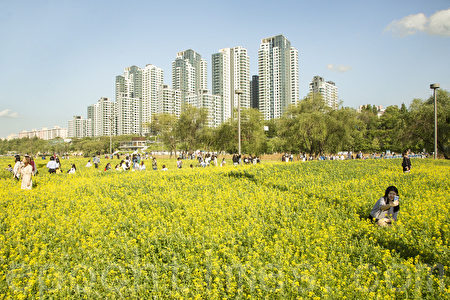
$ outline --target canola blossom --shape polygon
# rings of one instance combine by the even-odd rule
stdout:
[[[0,299],[51,298],[187,298],[210,299],[226,298],[333,299],[405,299],[409,298],[448,299],[450,294],[449,282],[450,196],[450,162],[413,159],[411,173],[403,174],[400,160],[377,160],[321,161],[199,168],[187,168],[191,161],[185,161],[183,169],[177,170],[174,162],[167,160],[169,171],[152,171],[150,161],[146,161],[147,171],[131,172],[105,171],[84,167],[85,159],[62,160],[63,166],[75,163],[79,166],[75,174],[47,174],[43,163],[37,160],[40,174],[33,178],[34,188],[30,191],[20,190],[20,184],[2,170],[0,184]],[[387,228],[378,227],[366,219],[373,205],[389,185],[395,185],[399,189],[401,208],[398,222]],[[2,158],[1,163],[6,166],[10,161]]]

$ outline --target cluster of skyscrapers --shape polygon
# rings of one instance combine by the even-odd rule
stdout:
[[[164,71],[160,68],[150,64],[142,68],[135,66],[127,67],[122,75],[116,76],[115,85],[115,101],[105,98],[100,98],[97,103],[88,107],[87,119],[77,116],[70,120],[68,126],[68,136],[73,137],[136,134],[146,135],[153,116],[160,113],[167,113],[180,116],[183,106],[187,104],[200,108],[205,108],[208,113],[208,126],[216,127],[233,117],[239,104],[241,108],[253,107],[260,110],[266,120],[280,118],[288,106],[299,101],[299,79],[298,52],[282,34],[274,37],[262,39],[258,54],[258,76],[250,77],[250,60],[246,49],[242,47],[225,48],[212,55],[212,89],[208,90],[207,77],[207,63],[200,54],[190,49],[178,53],[172,64],[172,87],[164,83]],[[239,89],[239,95],[235,92]]]

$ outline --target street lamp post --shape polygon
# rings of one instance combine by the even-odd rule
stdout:
[[[441,86],[437,83],[433,83],[435,84],[430,84],[430,89],[433,89],[434,99],[434,140],[434,159],[437,159],[437,106],[436,89],[439,89],[440,87]]]
[[[240,112],[240,95],[244,94],[243,93],[243,90],[237,89],[239,90],[235,90],[235,94],[237,95],[238,99],[238,151],[239,157],[241,154],[241,129]]]
[[[109,118],[110,122],[110,152],[112,158],[112,135],[113,121],[113,117],[110,116]]]

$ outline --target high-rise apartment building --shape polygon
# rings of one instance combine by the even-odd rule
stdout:
[[[160,91],[163,85],[163,70],[160,68],[150,64],[148,64],[142,71],[142,113],[143,133],[145,134],[149,132],[148,128],[150,127],[144,125],[151,123],[152,119],[152,115],[156,114],[158,110]]]
[[[222,97],[219,95],[215,95],[211,94],[209,90],[201,90],[198,94],[194,95],[190,95],[186,100],[186,104],[199,108],[205,108],[208,113],[208,120],[207,125],[210,127],[218,127],[222,122],[222,118],[223,114],[222,109]]]
[[[157,113],[166,113],[175,115],[179,117],[181,113],[181,91],[170,88],[168,85],[163,85],[161,90],[160,91],[158,107],[158,109]]]
[[[91,131],[93,136],[107,136],[116,134],[115,121],[114,104],[109,98],[101,97],[96,104],[88,106],[88,119],[92,120],[92,124]]]
[[[202,90],[207,89],[207,65],[206,60],[202,59],[201,55],[191,49],[189,49],[178,53],[176,58],[172,64],[172,85],[173,89],[181,91],[181,99],[183,104],[186,101],[187,97],[197,94]]]
[[[142,84],[142,69],[136,66],[132,66],[124,69],[123,75],[116,76],[116,92],[115,113],[116,131],[118,135],[133,134],[142,134],[142,97],[143,93]]]
[[[92,129],[91,119],[84,119],[80,116],[74,116],[73,119],[68,121],[68,137],[77,138],[91,137],[92,136],[91,127]]]
[[[120,97],[115,103],[115,119],[117,130],[117,135],[142,134],[142,100],[139,98],[124,97]]]
[[[117,134],[144,134],[148,133],[148,125],[152,120],[152,116],[159,111],[158,106],[160,102],[159,96],[163,85],[163,70],[149,63],[143,70],[135,65],[124,69],[124,74],[116,77],[116,92],[115,123],[117,127]]]
[[[259,76],[257,75],[253,75],[250,84],[250,90],[251,106],[252,108],[259,109]]]
[[[222,97],[221,108],[222,111],[221,122],[225,122],[230,118],[234,117],[234,111],[238,106],[238,100],[240,97],[240,104],[241,108],[250,108],[250,68],[249,57],[247,53],[247,49],[238,46],[238,47],[220,49],[219,52],[212,55],[212,95],[219,95]],[[239,97],[234,91],[239,90],[243,92]]]
[[[323,77],[318,76],[314,76],[309,86],[309,91],[314,94],[317,93],[321,95],[325,103],[325,104],[334,109],[338,109],[338,89],[333,81],[325,81]]]
[[[122,75],[116,76],[116,101],[120,97],[138,98],[142,99],[142,69],[136,66],[132,66],[124,69],[124,74]]]
[[[298,65],[298,50],[291,46],[291,42],[282,35],[262,39],[258,55],[259,89],[259,108],[266,120],[270,119],[279,118],[285,112],[289,105],[294,104],[299,100]]]

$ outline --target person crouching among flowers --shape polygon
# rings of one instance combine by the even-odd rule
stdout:
[[[395,221],[397,221],[398,215],[400,209],[399,202],[399,196],[398,189],[394,186],[390,186],[385,190],[385,195],[378,200],[371,211],[370,214],[371,219],[378,225],[383,227],[391,225]]]

